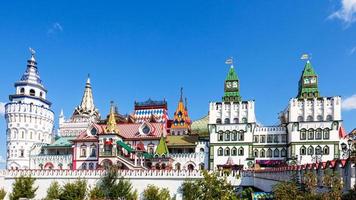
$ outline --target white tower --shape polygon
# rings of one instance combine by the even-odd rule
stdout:
[[[31,57],[27,62],[27,68],[21,79],[15,83],[16,93],[8,96],[10,101],[5,107],[5,116],[7,124],[7,169],[25,169],[29,168],[30,160],[30,152],[34,144],[42,143],[47,144],[51,143],[54,119],[54,114],[52,110],[50,110],[51,103],[46,99],[47,91],[43,85],[39,75],[34,55],[35,53],[31,48]]]

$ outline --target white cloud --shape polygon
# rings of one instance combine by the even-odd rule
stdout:
[[[342,101],[342,109],[345,110],[352,110],[356,109],[356,94],[353,95],[347,98]]]
[[[355,53],[356,53],[356,46],[354,47],[350,50],[349,54],[352,55]]]
[[[1,102],[0,103],[0,116],[4,115],[5,111],[5,103]]]
[[[57,22],[56,22],[52,24],[51,29],[50,27],[47,33],[50,34],[54,34],[60,32],[64,31],[63,30],[63,28],[61,24]]]
[[[331,19],[338,19],[344,22],[346,26],[346,27],[350,25],[354,22],[356,21],[356,0],[341,0],[341,8],[339,8],[336,12],[332,13],[329,17]]]

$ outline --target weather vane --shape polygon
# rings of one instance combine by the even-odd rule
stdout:
[[[29,51],[30,51],[32,56],[34,56],[36,52],[33,48],[29,47]]]
[[[300,59],[303,60],[307,60],[307,61],[311,60],[312,57],[311,54],[305,53],[303,54],[302,55]]]
[[[229,65],[233,65],[233,57],[228,58],[225,62],[225,64]]]

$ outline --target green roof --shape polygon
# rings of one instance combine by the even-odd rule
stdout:
[[[302,76],[316,76],[316,74],[314,70],[310,61],[307,61],[304,68]]]
[[[54,143],[48,145],[47,147],[71,147],[72,145],[71,141],[69,141],[75,138],[73,137],[57,137]]]
[[[202,118],[198,120],[194,121],[193,122],[191,126],[191,132],[195,134],[197,134],[201,136],[202,135],[209,135],[208,128],[209,119],[209,115],[207,115]]]
[[[238,78],[233,66],[231,66],[227,76],[226,80],[238,80]]]
[[[160,155],[160,156],[164,155],[168,155],[169,153],[168,148],[167,146],[165,137],[162,136],[160,140],[156,150],[156,154]]]
[[[130,153],[134,151],[134,149],[130,146],[122,141],[118,141],[117,144],[125,149]]]
[[[198,141],[198,137],[197,136],[183,135],[172,135],[167,137],[168,143],[167,145],[171,147],[172,146],[194,146],[196,141]]]
[[[310,61],[307,61],[304,67],[304,69],[301,77],[299,83],[298,96],[296,97],[301,98],[315,98],[319,97],[319,94],[317,76],[314,70]],[[304,82],[310,80],[314,80],[316,81],[312,83],[308,82]]]

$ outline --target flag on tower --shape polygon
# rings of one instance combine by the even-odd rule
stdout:
[[[305,53],[304,55],[303,53],[300,59],[303,60],[309,60],[309,55]]]
[[[346,136],[346,132],[344,128],[342,127],[344,126],[340,126],[339,129],[339,138],[345,138]]]
[[[229,58],[225,61],[225,64],[230,65],[234,64],[233,63],[233,58],[231,57]]]

